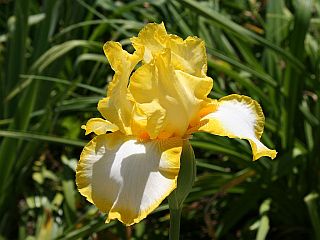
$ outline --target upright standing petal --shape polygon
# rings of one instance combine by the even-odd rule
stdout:
[[[199,77],[205,77],[207,69],[207,62],[206,51],[204,42],[200,39],[196,37],[189,37],[184,40],[178,36],[171,34],[167,34],[165,27],[163,23],[159,24],[147,24],[139,33],[138,37],[131,38],[131,42],[136,49],[144,49],[144,54],[143,59],[146,63],[150,63],[158,53],[162,52],[166,48],[170,48],[172,56],[172,64],[175,69],[180,70],[192,75]]]
[[[133,37],[132,36],[131,41],[135,49],[139,49],[143,48],[144,50],[144,54],[143,59],[146,63],[150,63],[153,59],[153,55],[161,51],[165,48],[168,37],[165,27],[163,23],[159,24],[151,23],[149,24],[148,24],[139,32],[138,37]]]
[[[196,37],[190,36],[184,40],[176,35],[170,35],[170,39],[167,43],[167,48],[171,49],[172,55],[173,55],[172,60],[173,64],[175,68],[192,75],[199,77],[206,77],[207,67],[207,61],[205,45],[204,41]]]
[[[151,212],[176,188],[177,178],[180,166],[180,156],[182,149],[182,139],[168,139],[164,141],[158,140],[141,142],[117,132],[95,137],[84,149],[81,155],[77,169],[76,180],[79,191],[83,195],[91,202],[95,204],[102,212],[108,213],[107,221],[114,219],[118,219],[126,225],[130,225],[139,222]]]
[[[166,137],[175,136],[183,136],[188,128],[190,123],[197,117],[202,106],[207,100],[207,95],[210,91],[212,87],[212,79],[208,77],[197,77],[173,68],[171,62],[171,53],[169,49],[164,49],[163,51],[155,55],[153,61],[142,66],[134,72],[130,80],[129,90],[135,102],[139,104],[141,109],[148,109],[146,113],[148,121],[156,122],[155,118],[159,119],[159,114],[165,114],[162,121],[156,125],[151,125],[157,127],[157,133],[151,128],[146,129],[151,137],[159,134]]]
[[[248,97],[234,94],[222,98],[216,102],[215,110],[212,112],[204,116],[201,120],[203,124],[199,129],[199,131],[203,131],[222,136],[227,136],[231,138],[240,138],[249,140],[253,153],[253,159],[255,160],[263,156],[268,156],[273,159],[276,155],[276,151],[269,149],[263,144],[260,141],[264,126],[264,116],[260,106],[257,102]]]
[[[115,72],[112,82],[108,85],[108,97],[103,99],[99,101],[98,105],[98,109],[105,118],[114,124],[117,125],[122,132],[127,134],[131,134],[131,114],[133,106],[127,89],[129,78],[136,64],[140,61],[142,57],[143,51],[137,51],[131,54],[122,49],[121,44],[116,42],[107,42],[104,46],[104,51],[112,68]]]

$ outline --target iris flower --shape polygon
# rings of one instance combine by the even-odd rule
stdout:
[[[205,45],[202,40],[196,37],[189,37],[184,40],[175,35],[167,34],[164,24],[148,24],[139,32],[138,37],[130,38],[135,51],[131,54],[122,49],[121,43],[111,41],[106,43],[103,48],[106,56],[115,73],[113,79],[108,86],[107,97],[100,100],[98,104],[98,110],[104,118],[91,118],[84,127],[86,134],[93,133],[97,135],[85,146],[81,154],[76,173],[76,182],[80,193],[90,202],[107,215],[106,223],[113,219],[117,219],[127,225],[131,225],[142,220],[150,213],[176,188],[183,143],[195,132],[203,132],[234,138],[247,139],[251,146],[254,160],[263,156],[276,157],[276,151],[269,149],[259,140],[263,132],[264,124],[264,116],[260,106],[257,102],[249,97],[233,94],[217,100],[208,98],[213,85],[213,80],[206,75],[207,69],[207,62]]]

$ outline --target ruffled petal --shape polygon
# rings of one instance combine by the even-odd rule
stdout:
[[[146,139],[165,138],[173,136],[183,136],[191,123],[199,121],[198,112],[207,101],[207,95],[212,87],[212,79],[206,76],[206,55],[204,42],[195,37],[188,37],[185,41],[177,36],[167,34],[163,23],[161,24],[149,24],[141,30],[138,37],[131,39],[136,50],[132,55],[122,49],[121,44],[114,42],[107,42],[104,46],[105,53],[115,73],[112,81],[109,85],[107,97],[99,101],[98,108],[104,118],[117,126],[121,132],[127,135],[135,135],[139,139]],[[145,63],[131,76],[129,91],[127,88],[130,76],[135,66],[143,58]]]
[[[133,106],[132,102],[130,100],[130,95],[128,92],[127,87],[131,73],[136,65],[142,58],[143,54],[143,50],[139,51],[135,51],[132,55],[122,49],[121,43],[109,41],[104,46],[104,51],[112,68],[115,72],[112,82],[109,83],[107,95],[109,97],[100,100],[98,105],[98,109],[104,118],[111,122],[119,127],[120,131],[127,134],[131,134],[131,129],[130,125],[131,119],[131,114]]]
[[[182,149],[182,140],[175,138],[170,139],[141,142],[124,135],[119,132],[96,136],[84,149],[82,153],[77,167],[76,180],[79,191],[83,195],[91,202],[95,204],[102,212],[108,213],[107,222],[113,219],[118,219],[126,225],[130,225],[139,222],[155,209],[176,187],[177,178],[180,166],[180,156]]]
[[[165,27],[163,23],[159,24],[151,23],[148,24],[139,32],[138,37],[131,38],[131,42],[136,49],[144,48],[144,56],[143,58],[146,63],[150,63],[154,58],[154,56],[160,52],[165,48],[169,48],[171,50],[172,58],[172,63],[175,69],[180,70],[192,75],[199,77],[205,77],[207,69],[207,62],[206,51],[204,42],[200,39],[196,37],[189,37],[184,40],[177,35],[167,34]]]
[[[133,118],[131,126],[133,135],[137,136],[138,139],[143,140],[153,139],[158,138],[164,122],[166,114],[166,110],[158,103],[156,99],[152,101],[153,102],[140,104],[136,102],[133,112]]]
[[[120,129],[117,126],[106,120],[101,118],[92,118],[90,119],[89,119],[86,125],[82,125],[81,128],[85,130],[85,135],[87,135],[93,132],[98,135],[104,134],[107,132],[114,132]]]
[[[160,52],[158,51],[162,51],[165,46],[168,39],[168,35],[166,31],[165,27],[163,23],[159,24],[153,23],[149,23],[151,24],[148,24],[139,32],[138,37],[133,37],[130,39],[135,49],[139,49],[142,48],[144,49],[144,53],[143,60],[147,63],[151,62],[154,54]]]
[[[260,141],[264,126],[264,116],[261,107],[257,102],[246,96],[243,96],[234,94],[222,98],[214,103],[215,104],[214,111],[206,115],[201,119],[202,125],[198,130],[208,132],[216,135],[225,136],[232,138],[237,138],[249,140],[253,153],[253,159],[255,160],[263,156],[270,156],[272,159],[276,157],[277,151],[269,149],[263,144]]]
[[[199,77],[205,77],[207,70],[207,61],[205,45],[204,41],[196,37],[189,36],[185,40],[175,35],[170,35],[170,39],[167,43],[166,47],[171,49],[172,55],[172,61],[175,68],[192,75]]]
[[[139,104],[140,109],[145,109],[146,119],[152,122],[157,122],[157,124],[151,124],[147,131],[151,138],[160,135],[168,137],[173,136],[183,136],[188,128],[190,123],[197,120],[198,113],[203,106],[208,101],[207,96],[212,87],[212,79],[208,77],[196,77],[179,70],[175,70],[171,63],[171,53],[170,49],[164,49],[163,51],[155,55],[153,60],[149,63],[146,63],[134,72],[130,80],[129,90],[135,102]],[[155,119],[161,119],[160,123]]]

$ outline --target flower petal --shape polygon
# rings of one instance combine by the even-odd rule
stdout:
[[[185,40],[175,35],[170,35],[170,40],[165,47],[171,49],[172,55],[172,61],[175,68],[192,75],[199,77],[205,77],[207,70],[207,61],[205,45],[204,41],[196,37],[189,36]]]
[[[91,202],[95,204],[101,211],[108,213],[107,222],[113,219],[118,219],[126,225],[130,225],[139,222],[155,209],[176,187],[177,178],[180,166],[180,156],[182,149],[182,139],[173,138],[164,140],[157,140],[145,142],[139,142],[119,132],[96,136],[84,149],[82,153],[77,167],[76,180],[79,191],[83,195]]]
[[[131,42],[136,49],[144,48],[144,56],[143,58],[146,63],[150,63],[155,55],[167,48],[171,49],[172,58],[172,62],[174,69],[181,70],[189,74],[199,77],[205,77],[207,69],[207,62],[206,51],[204,42],[200,39],[196,37],[189,37],[184,40],[177,35],[167,34],[165,27],[163,23],[159,24],[152,23],[148,24],[139,32],[138,37],[131,38]]]
[[[172,66],[171,61],[171,53],[170,49],[164,49],[163,51],[155,55],[153,60],[149,63],[145,64],[135,71],[130,79],[129,90],[134,100],[139,104],[141,108],[149,110],[145,111],[148,121],[156,122],[155,118],[159,119],[159,114],[165,114],[160,123],[151,125],[158,129],[150,128],[146,129],[151,137],[159,134],[167,136],[183,136],[188,128],[189,124],[198,116],[198,113],[207,100],[207,95],[212,87],[212,79],[208,77],[196,77],[179,70],[175,70]]]
[[[153,54],[163,50],[166,44],[168,37],[165,27],[163,23],[159,24],[153,23],[149,23],[151,24],[148,24],[139,32],[138,37],[133,37],[130,39],[135,49],[144,48],[144,53],[143,60],[147,63],[149,63],[153,58]]]
[[[104,134],[109,131],[112,132],[119,130],[119,129],[117,126],[106,120],[101,118],[92,118],[90,119],[89,119],[86,125],[82,125],[81,128],[85,130],[86,130],[85,135],[87,135],[93,132],[98,135]]]
[[[130,75],[137,63],[142,59],[143,51],[135,51],[132,55],[122,49],[121,43],[109,41],[104,46],[104,51],[112,68],[115,72],[112,82],[109,83],[107,97],[99,101],[98,109],[103,116],[112,123],[118,126],[120,130],[124,133],[131,134],[130,121],[131,123],[131,114],[133,106],[132,102],[130,100],[130,95],[128,92],[127,87]]]
[[[263,156],[270,156],[272,159],[276,157],[276,151],[269,149],[259,141],[263,132],[264,124],[264,116],[261,107],[257,102],[246,96],[243,96],[234,94],[221,98],[220,100],[215,102],[215,110],[202,118],[203,125],[197,130],[208,132],[216,135],[225,136],[232,138],[240,138],[249,140],[253,153],[253,159],[255,160]]]
[[[133,112],[133,120],[131,125],[133,134],[138,137],[138,139],[146,140],[149,139],[154,139],[158,137],[163,124],[166,113],[166,110],[155,100],[151,101],[153,102],[140,104],[136,102]]]

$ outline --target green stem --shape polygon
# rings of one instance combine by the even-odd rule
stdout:
[[[320,218],[318,213],[318,209],[317,202],[319,198],[319,194],[315,192],[310,192],[304,199],[308,209],[309,215],[314,231],[315,238],[313,239],[320,240],[320,228],[319,230],[320,222]]]
[[[170,209],[170,232],[169,239],[172,240],[179,240],[180,230],[180,223],[182,207],[181,208],[175,209]]]
[[[186,198],[190,192],[195,179],[196,173],[196,165],[193,150],[188,140],[184,141],[180,162],[180,169],[177,181],[177,188],[168,196],[168,200],[170,212],[170,235],[169,233],[170,240],[179,240],[181,212],[183,207],[183,203]]]

